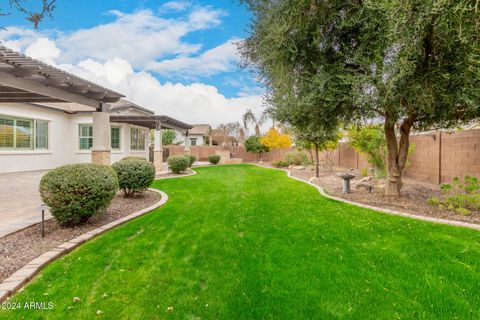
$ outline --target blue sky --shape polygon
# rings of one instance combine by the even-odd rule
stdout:
[[[94,81],[126,94],[129,99],[163,113],[180,114],[179,107],[188,121],[217,123],[236,120],[240,122],[241,113],[250,108],[260,112],[262,88],[257,84],[252,73],[238,68],[239,58],[235,43],[246,37],[250,13],[234,0],[214,1],[176,0],[172,1],[153,1],[101,0],[95,1],[59,0],[52,19],[46,18],[37,30],[20,14],[16,13],[0,18],[0,24],[7,29],[0,32],[0,40],[6,46]],[[214,118],[211,122],[207,114]]]

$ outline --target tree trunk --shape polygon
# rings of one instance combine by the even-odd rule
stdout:
[[[313,153],[312,155],[312,151],[309,147],[308,152],[309,152],[312,163],[314,162]]]
[[[315,155],[316,171],[316,177],[319,178],[319,151],[318,144],[315,144]]]
[[[401,196],[401,190],[402,184],[401,177],[407,160],[409,145],[409,138],[410,130],[415,120],[415,116],[412,115],[404,119],[400,127],[400,140],[398,144],[395,132],[395,121],[387,116],[385,119],[384,129],[387,147],[387,179],[385,189],[385,196],[394,196],[398,197]]]

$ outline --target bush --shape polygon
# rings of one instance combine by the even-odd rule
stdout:
[[[167,162],[170,169],[173,173],[178,174],[184,171],[189,167],[189,163],[190,161],[187,157],[183,156],[174,156],[167,159]]]
[[[275,167],[280,168],[288,167],[289,165],[289,163],[285,161],[281,160],[274,160],[276,161],[272,161],[272,165]]]
[[[363,167],[361,170],[361,174],[363,178],[364,177],[368,176],[368,169],[367,167]]]
[[[218,155],[210,155],[208,158],[208,159],[211,164],[215,164],[215,165],[219,163],[220,161],[220,156]]]
[[[72,226],[86,222],[90,217],[96,214],[101,210],[106,209],[116,194],[119,187],[117,176],[112,168],[108,166],[93,164],[75,164],[59,167],[49,172],[42,177],[40,184],[40,192],[42,199],[50,208],[51,213],[62,226]]]
[[[155,178],[155,168],[153,164],[143,158],[127,157],[113,164],[112,167],[115,171],[117,175],[120,189],[122,189],[125,197],[141,192],[148,188]]]
[[[433,198],[428,199],[427,203],[431,205],[437,206],[440,208],[447,208],[462,215],[470,215],[471,210],[480,211],[480,185],[477,177],[465,176],[462,182],[457,176],[453,180],[451,184],[441,184],[441,190],[447,194],[443,196],[443,199]]]
[[[267,147],[262,144],[260,140],[261,140],[261,137],[255,135],[248,137],[244,143],[245,148],[247,152],[254,153],[257,155],[257,161],[261,160],[261,155],[266,152],[268,152],[268,151]]]
[[[196,161],[196,157],[191,155],[187,155],[184,157],[186,157],[189,163],[189,166],[187,167],[191,167],[194,163]]]
[[[310,162],[307,153],[299,151],[293,151],[295,152],[290,152],[284,155],[284,162],[288,163],[290,165],[308,165]]]

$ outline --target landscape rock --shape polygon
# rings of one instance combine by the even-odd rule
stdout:
[[[371,193],[373,189],[373,186],[371,184],[363,182],[357,182],[355,185],[355,190],[359,191],[357,192],[362,192]]]
[[[357,182],[359,182],[366,183],[364,182],[369,182],[373,181],[373,177],[371,176],[368,176],[364,177]]]

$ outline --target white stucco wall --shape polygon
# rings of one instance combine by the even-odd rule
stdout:
[[[33,119],[45,120],[49,121],[49,150],[0,150],[0,173],[4,173],[26,171],[50,169],[63,165],[73,163],[85,163],[91,161],[91,152],[88,150],[79,150],[78,125],[83,123],[87,124],[92,122],[92,118],[91,113],[68,114],[64,112],[27,104],[14,104],[0,103],[0,115]],[[148,129],[141,128],[147,130],[146,133],[145,151],[140,151],[130,150],[130,131],[131,125],[127,124],[118,124],[112,123],[112,125],[121,127],[121,150],[112,150],[111,155],[111,163],[117,161],[126,156],[140,156],[148,159],[149,152],[148,149],[149,141]]]

